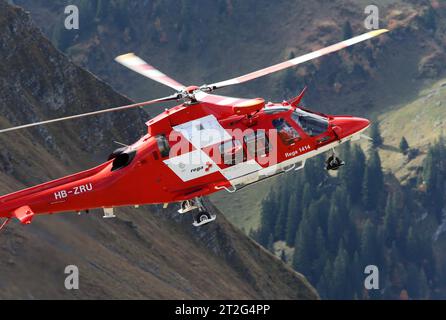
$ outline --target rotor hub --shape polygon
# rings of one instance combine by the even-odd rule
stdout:
[[[189,94],[193,94],[194,92],[195,91],[201,89],[197,86],[191,86],[187,87],[183,90]]]

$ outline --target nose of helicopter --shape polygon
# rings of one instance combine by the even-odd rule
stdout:
[[[354,117],[345,117],[339,116],[341,117],[335,117],[331,122],[333,130],[335,131],[339,138],[344,138],[354,134],[363,130],[369,127],[370,121],[364,118]]]

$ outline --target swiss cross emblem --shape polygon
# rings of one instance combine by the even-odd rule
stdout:
[[[205,171],[208,172],[209,172],[213,165],[212,163],[208,162],[207,161]]]

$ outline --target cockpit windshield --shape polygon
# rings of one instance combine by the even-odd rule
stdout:
[[[327,131],[328,127],[328,119],[319,115],[308,112],[300,109],[296,109],[292,114],[292,118],[304,131],[304,132],[310,136],[317,136]]]

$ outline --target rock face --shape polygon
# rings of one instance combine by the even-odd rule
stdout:
[[[318,295],[304,277],[290,269],[227,222],[223,215],[219,215],[217,223],[198,229],[191,227],[191,216],[180,217],[173,206],[166,210],[153,206],[137,209],[124,208],[119,211],[117,220],[102,220],[98,211],[80,216],[73,214],[39,217],[27,228],[12,222],[0,235],[0,299],[88,299],[149,298],[206,299],[317,299]],[[107,85],[72,63],[46,40],[23,10],[0,1],[0,128],[128,103],[128,99],[116,93]],[[112,141],[132,142],[145,130],[142,112],[135,110],[0,135],[0,193],[4,194],[38,183],[47,181],[98,164],[114,147]],[[64,288],[65,268],[69,265],[77,265],[80,273],[80,290],[69,291]]]

